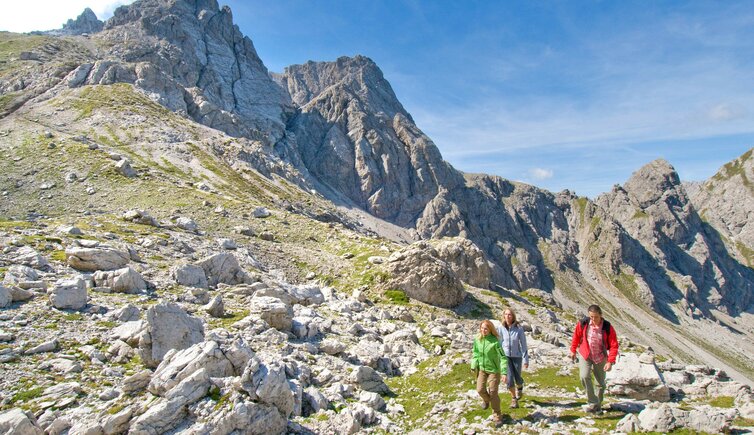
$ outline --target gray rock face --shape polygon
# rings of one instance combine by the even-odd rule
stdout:
[[[448,180],[452,168],[441,159],[436,146],[415,127],[410,116],[398,101],[391,87],[373,61],[360,55],[353,58],[342,57],[334,62],[312,62],[288,67],[279,81],[302,111],[292,126],[298,142],[302,160],[309,172],[330,188],[376,216],[403,225],[411,225],[426,203],[436,195],[439,189],[438,180]]]
[[[52,306],[59,309],[65,309],[80,310],[86,306],[88,298],[88,294],[85,282],[83,278],[79,277],[77,278],[57,281],[50,291],[49,299]]]
[[[156,369],[149,384],[149,391],[157,395],[163,396],[180,382],[200,370],[205,370],[210,377],[225,377],[234,375],[236,370],[231,362],[225,355],[216,341],[206,341],[194,345],[186,349],[169,353]],[[249,350],[245,363],[254,354]]]
[[[707,222],[732,242],[728,247],[729,252],[735,253],[741,262],[750,266],[754,266],[754,258],[751,253],[754,249],[754,222],[751,218],[754,214],[754,160],[752,156],[754,149],[750,149],[740,157],[724,165],[717,173],[689,195],[692,203],[700,215]]]
[[[714,307],[734,314],[747,309],[754,299],[754,270],[743,267],[728,255],[716,231],[703,222],[692,205],[673,167],[664,160],[656,160],[638,170],[623,186],[597,198],[596,203],[611,214],[629,234],[651,255],[658,266],[668,271],[673,284],[670,291],[662,292],[655,286],[663,284],[657,280],[647,280],[655,300],[669,305],[683,297],[690,315],[695,307],[707,308]]]
[[[237,26],[233,24],[231,11],[227,6],[220,9],[216,0],[197,0],[170,2],[146,0],[117,9],[98,36],[118,45],[120,67],[131,73],[116,81],[126,81],[159,97],[159,103],[175,111],[185,113],[198,122],[236,136],[253,137],[273,143],[283,137],[285,114],[290,103],[284,92],[271,80],[250,39],[242,35]],[[91,84],[98,82],[93,70],[84,83]]]
[[[427,242],[418,242],[393,254],[386,265],[386,270],[392,275],[386,286],[403,290],[410,297],[426,303],[443,307],[453,307],[462,302],[466,295],[461,282],[448,264],[438,259],[438,252]]]
[[[147,312],[148,336],[141,339],[139,344],[141,351],[142,358],[147,366],[156,366],[171,349],[181,350],[203,341],[204,333],[203,325],[200,319],[190,316],[176,304],[170,303],[163,303],[151,307]]]

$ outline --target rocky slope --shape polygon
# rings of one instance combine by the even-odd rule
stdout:
[[[725,165],[712,177],[701,185],[695,193],[690,195],[691,200],[703,220],[718,232],[729,251],[743,264],[754,267],[754,225],[751,218],[754,212],[754,186],[750,180],[754,180],[754,160],[751,155],[754,150],[749,150],[740,157]]]
[[[117,432],[323,432],[437,430],[439,421],[451,421],[458,432],[488,431],[466,376],[467,351],[479,319],[496,315],[505,305],[514,305],[532,330],[535,362],[529,402],[521,410],[507,410],[516,429],[549,432],[596,429],[635,428],[667,432],[667,414],[682,426],[711,433],[751,422],[751,390],[736,382],[754,378],[754,322],[751,311],[752,271],[725,250],[745,241],[745,230],[727,235],[708,208],[713,207],[732,228],[744,228],[747,199],[704,207],[700,194],[722,188],[735,192],[751,170],[746,154],[690,198],[668,162],[651,162],[620,187],[592,201],[566,191],[556,194],[493,176],[463,173],[452,168],[401,105],[379,68],[365,56],[291,66],[284,73],[270,76],[251,43],[233,24],[230,10],[206,0],[144,0],[118,10],[99,32],[74,36],[0,34],[0,271],[3,275],[0,359],[11,374],[3,379],[0,424],[37,425],[52,433]],[[624,367],[630,375],[616,374],[612,412],[595,420],[580,412],[574,377],[557,377],[573,322],[596,301],[618,327],[626,350],[639,354],[648,347],[679,362],[655,365],[648,353],[638,362],[627,354]],[[166,331],[160,323],[163,318],[184,329],[180,337]],[[205,371],[184,362],[196,358],[207,362]],[[37,417],[36,423],[14,410],[20,408]],[[719,406],[706,411],[698,401]],[[638,404],[617,397],[650,400]],[[699,414],[720,416],[701,422]]]

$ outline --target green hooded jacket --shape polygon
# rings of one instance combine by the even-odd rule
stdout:
[[[473,357],[471,365],[472,370],[481,370],[490,373],[495,373],[503,375],[507,375],[507,359],[498,339],[493,334],[489,334],[481,338],[477,336],[474,341],[473,346]]]

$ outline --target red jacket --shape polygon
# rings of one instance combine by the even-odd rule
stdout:
[[[588,327],[590,319],[586,318],[576,324],[575,330],[573,336],[571,346],[571,354],[575,353],[577,348],[584,359],[589,358],[590,352],[589,346],[585,332]],[[618,350],[618,345],[617,336],[615,330],[609,322],[603,318],[602,325],[602,333],[604,347],[607,351],[607,360],[613,365],[616,361]]]

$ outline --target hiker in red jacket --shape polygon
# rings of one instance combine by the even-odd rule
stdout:
[[[571,359],[575,361],[578,349],[580,376],[582,385],[586,391],[588,399],[588,404],[585,408],[586,412],[601,413],[601,406],[606,386],[605,380],[606,374],[615,363],[618,352],[618,342],[615,330],[609,322],[602,317],[602,309],[596,305],[591,305],[588,309],[589,317],[583,319],[576,324],[571,346]],[[598,394],[595,395],[592,379],[592,372],[598,385]]]

